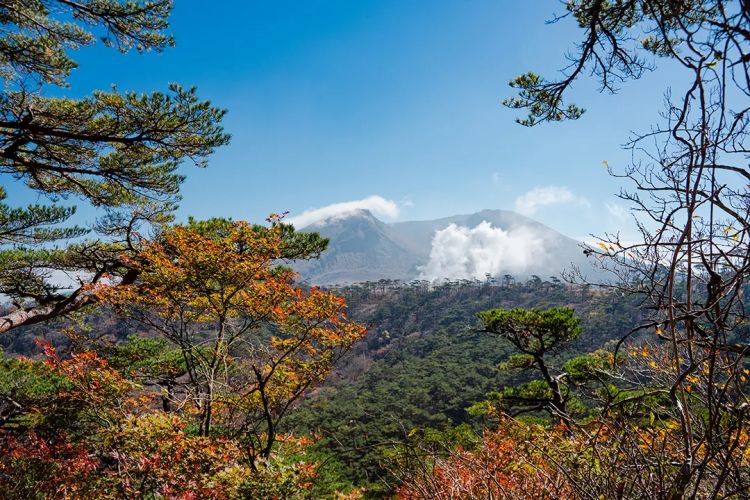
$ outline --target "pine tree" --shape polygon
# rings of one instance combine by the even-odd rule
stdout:
[[[85,98],[49,97],[51,91],[68,87],[67,77],[77,66],[70,53],[98,41],[121,52],[161,51],[174,44],[167,31],[172,0],[134,1],[102,0],[0,0],[0,74],[5,90],[0,100],[0,173],[5,175],[6,182],[22,183],[49,200],[49,204],[13,208],[4,203],[5,189],[0,194],[0,292],[13,300],[15,308],[0,318],[0,334],[20,325],[39,322],[78,309],[94,299],[88,287],[113,274],[130,283],[136,276],[119,262],[119,254],[137,251],[139,226],[168,222],[179,198],[179,187],[183,179],[176,170],[185,158],[202,167],[215,148],[229,141],[220,124],[224,112],[199,99],[195,91],[172,84],[167,91],[144,94],[117,91],[97,91]],[[93,227],[64,226],[75,212],[75,207],[54,204],[69,198],[82,199],[101,210],[102,217]],[[82,285],[75,289],[65,289],[50,279],[57,270],[72,273]]]

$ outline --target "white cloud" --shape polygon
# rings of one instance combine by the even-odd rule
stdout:
[[[624,222],[627,217],[627,210],[622,206],[616,203],[609,204],[605,202],[605,206],[609,214],[614,218],[620,222]]]
[[[489,222],[484,221],[472,229],[452,224],[434,234],[428,263],[420,269],[422,279],[435,280],[446,278],[451,279],[478,278],[483,279],[487,273],[496,276],[504,274],[521,275],[527,273],[532,266],[536,268],[549,257],[542,235],[530,228],[523,226],[506,231],[492,226]]]
[[[537,187],[518,197],[515,201],[515,207],[517,212],[527,215],[531,215],[535,214],[539,207],[555,204],[570,203],[575,203],[582,206],[589,206],[588,200],[575,196],[568,188],[559,186],[545,186],[543,187]]]
[[[494,184],[499,184],[502,179],[499,173],[494,171],[491,177]]]
[[[284,221],[292,224],[298,229],[302,228],[329,218],[345,216],[355,211],[365,209],[371,211],[373,214],[389,218],[396,218],[399,214],[399,208],[397,203],[377,195],[374,195],[358,200],[336,203],[322,207],[313,209],[309,209],[298,215],[286,218]]]

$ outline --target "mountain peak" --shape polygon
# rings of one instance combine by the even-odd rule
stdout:
[[[360,208],[353,208],[355,209],[348,210],[323,217],[311,223],[307,227],[311,228],[327,226],[333,224],[349,219],[355,218],[360,219],[367,219],[379,223],[383,223],[373,215],[368,209]]]

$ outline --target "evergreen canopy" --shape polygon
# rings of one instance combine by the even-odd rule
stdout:
[[[168,222],[179,198],[179,187],[184,177],[176,172],[184,159],[203,167],[216,147],[226,144],[230,138],[219,125],[225,112],[198,98],[195,90],[172,84],[166,92],[141,93],[99,90],[81,99],[48,96],[50,88],[66,89],[68,76],[77,65],[70,53],[98,41],[121,52],[161,51],[174,44],[167,31],[171,0],[140,1],[96,0],[0,0],[0,76],[5,90],[0,101],[0,171],[6,182],[22,183],[50,199],[50,204],[16,208],[0,203],[0,292],[12,298],[17,308],[0,321],[0,333],[20,325],[42,321],[85,305],[92,299],[86,287],[108,275],[118,275],[127,282],[135,278],[120,262],[118,255],[138,250],[138,228],[146,224],[160,224]],[[70,197],[84,200],[104,211],[99,221],[91,228],[61,227],[75,212],[75,207],[54,204]],[[55,271],[71,272],[80,282],[80,288],[71,291],[50,280]],[[5,198],[7,183],[0,193],[0,201]],[[75,244],[62,244],[72,238],[79,238]],[[88,232],[91,240],[79,240]]]

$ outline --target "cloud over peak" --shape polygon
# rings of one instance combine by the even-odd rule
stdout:
[[[333,218],[346,216],[358,210],[368,210],[378,216],[394,219],[399,215],[399,207],[397,203],[377,195],[373,195],[362,199],[336,203],[328,205],[323,207],[305,210],[301,214],[286,218],[286,222],[293,224],[298,230],[321,221]]]

